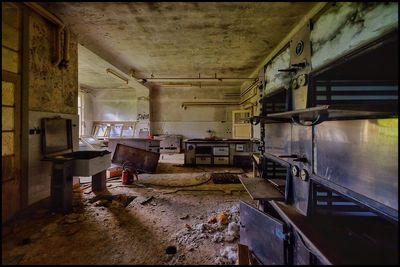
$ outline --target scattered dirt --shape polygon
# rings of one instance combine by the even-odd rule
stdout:
[[[172,193],[164,193],[162,187],[156,188],[128,186],[124,187],[114,180],[112,184],[117,186],[107,187],[106,195],[114,197],[100,198],[95,202],[89,201],[96,196],[92,193],[86,194],[80,189],[74,193],[74,205],[72,213],[65,215],[44,210],[38,210],[36,216],[31,216],[29,220],[21,220],[15,221],[2,239],[2,264],[14,263],[25,264],[164,264],[237,264],[237,245],[239,237],[239,200],[254,203],[245,191],[231,190],[230,184],[218,185],[223,186],[213,190],[211,180],[206,189],[197,191],[183,190]],[[169,172],[184,168],[171,164],[166,168]],[[176,253],[168,254],[166,250],[171,251],[171,247],[176,247]],[[187,168],[183,173],[187,173]]]

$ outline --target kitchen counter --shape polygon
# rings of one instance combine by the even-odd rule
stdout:
[[[247,139],[220,139],[216,140],[208,139],[187,139],[183,141],[185,149],[185,165],[229,165],[239,167],[251,167],[251,156],[254,152],[258,152],[258,142]]]
[[[187,143],[238,143],[249,142],[253,142],[249,139],[215,139],[217,140],[209,139],[186,139],[182,142]]]

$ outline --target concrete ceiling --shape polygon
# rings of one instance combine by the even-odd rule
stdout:
[[[317,2],[266,2],[262,3],[252,2],[248,3],[234,2],[202,2],[196,3],[180,2],[174,3],[162,2],[120,3],[98,2],[71,2],[65,3],[49,2],[41,4],[62,19],[78,37],[79,42],[126,74],[134,69],[136,78],[150,77],[153,73],[155,78],[174,77],[190,77],[197,78],[200,72],[201,77],[232,77],[239,78],[248,77],[272,50]],[[238,81],[228,84],[238,88],[244,81]],[[90,62],[85,62],[79,61],[86,65],[85,69],[89,69]]]

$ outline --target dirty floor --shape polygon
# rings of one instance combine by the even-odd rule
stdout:
[[[106,194],[97,195],[98,200],[93,198],[97,196],[91,192],[90,184],[81,182],[80,187],[74,190],[74,204],[73,212],[69,214],[52,213],[47,209],[39,209],[28,219],[19,219],[3,230],[2,245],[2,264],[9,264],[218,264],[237,264],[237,245],[239,237],[239,199],[255,204],[240,184],[214,184],[210,177],[212,172],[230,172],[250,176],[250,172],[244,173],[244,169],[224,167],[209,167],[195,168],[182,166],[183,160],[181,155],[162,155],[155,175],[141,174],[138,181],[129,186],[123,186],[120,179],[108,180]]]

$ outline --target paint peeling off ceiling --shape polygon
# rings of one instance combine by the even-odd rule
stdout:
[[[196,78],[200,72],[203,77],[214,77],[215,73],[220,77],[248,77],[272,50],[316,3],[308,2],[268,2],[262,3],[252,2],[248,3],[234,2],[202,2],[196,3],[180,2],[170,3],[166,2],[118,3],[99,2],[95,3],[85,2],[55,3],[48,2],[41,4],[57,15],[67,24],[71,26],[73,32],[78,34],[79,42],[127,74],[133,69],[137,78],[148,77],[152,74],[156,77],[191,77]],[[236,85],[240,86],[243,81],[238,81]]]

